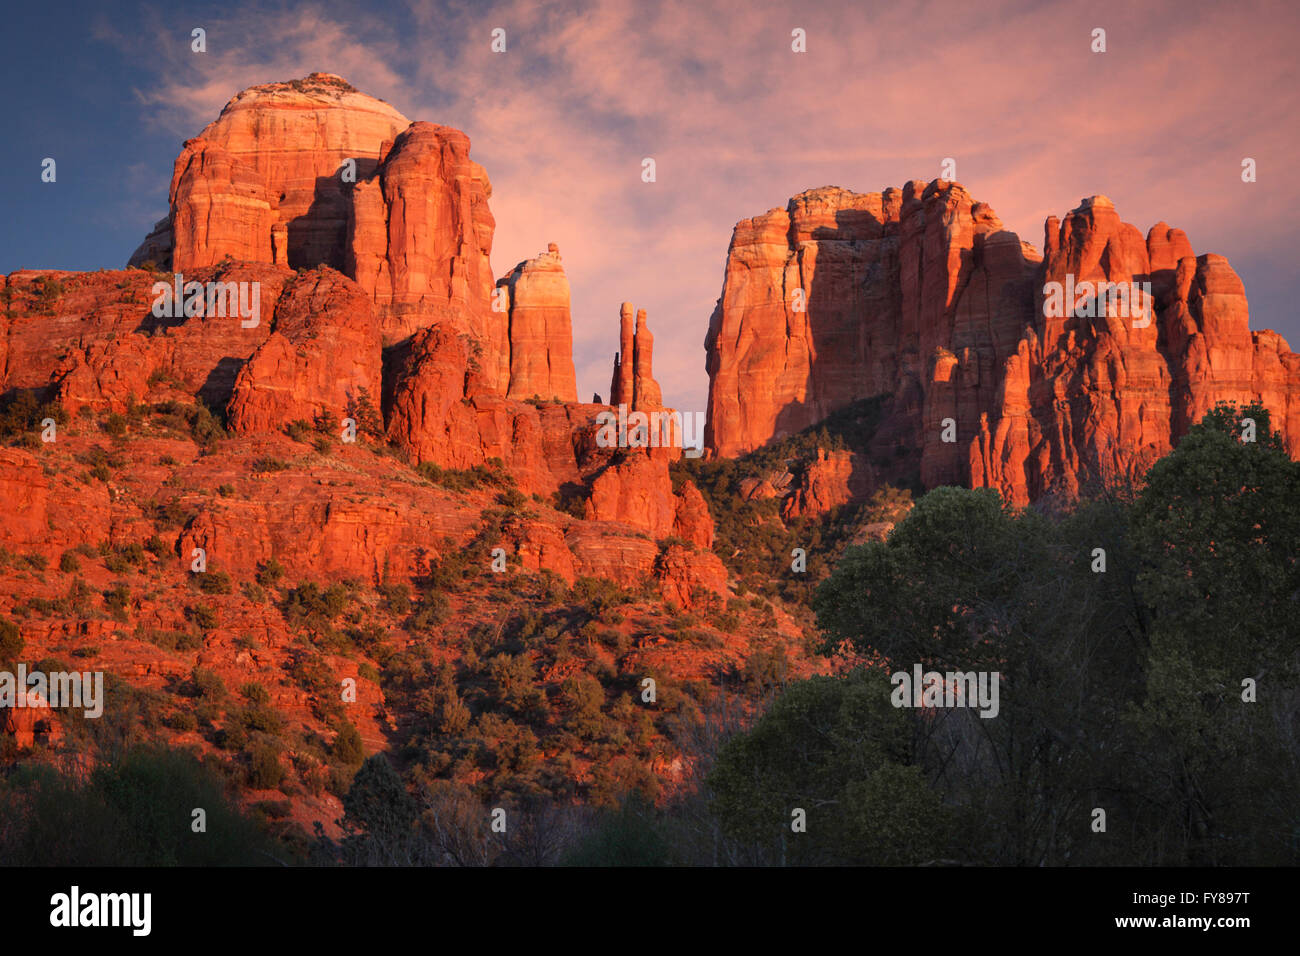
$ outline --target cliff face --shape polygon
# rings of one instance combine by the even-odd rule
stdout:
[[[492,188],[483,167],[469,159],[469,140],[460,130],[418,121],[401,133],[373,175],[359,182],[351,196],[343,269],[373,296],[386,341],[398,341],[429,325],[449,319],[460,323],[482,343],[487,355],[484,365],[484,385],[500,394],[505,392],[510,371],[505,316],[491,312],[490,299],[494,283],[489,260],[495,222],[487,205]]]
[[[286,241],[278,261],[295,269],[323,263],[342,270],[350,187],[341,170],[347,160],[355,161],[357,182],[373,173],[384,150],[411,122],[388,104],[356,91],[340,77],[316,72],[305,79],[250,87],[231,99],[217,119],[186,144],[177,162],[171,188],[169,226],[161,224],[132,258],[131,265],[152,258],[158,265],[183,270],[213,264],[228,253],[236,259],[273,263],[271,227],[281,227]],[[172,261],[165,261],[165,249],[171,249]]]
[[[265,441],[297,422],[321,422],[334,438],[346,416],[374,440],[388,441],[411,464],[466,471],[499,459],[521,493],[548,498],[562,488],[583,500],[582,510],[517,526],[513,549],[523,560],[562,574],[604,573],[622,581],[676,574],[639,535],[674,536],[708,549],[713,524],[700,493],[689,482],[675,494],[667,468],[679,449],[607,446],[596,440],[600,405],[577,403],[568,281],[555,245],[495,282],[488,263],[495,225],[490,209],[491,183],[460,130],[408,119],[327,73],[253,88],[234,96],[217,120],[184,145],[173,174],[170,211],[132,258],[184,273],[184,282],[227,282],[260,288],[261,322],[184,312],[160,319],[149,316],[145,291],[158,276],[135,270],[107,280],[69,274],[64,299],[49,317],[23,314],[8,322],[0,341],[8,352],[4,386],[38,389],[72,406],[121,411],[170,387],[199,396],[225,414],[230,431],[244,440]],[[405,568],[412,560],[388,529],[391,520],[362,508],[355,532],[367,542],[363,559],[341,544],[303,558],[318,571],[372,573],[378,561]],[[625,311],[628,404],[657,410],[663,399],[652,375],[652,335],[628,305]],[[250,553],[265,561],[279,536],[256,517],[216,508],[191,530],[191,538],[248,537]],[[725,589],[725,572],[714,554],[693,557],[707,572],[691,580],[714,591]],[[11,276],[22,301],[40,276]],[[678,599],[694,585],[679,579],[667,586]]]
[[[536,396],[545,400],[556,398],[563,402],[577,402],[576,376],[572,354],[572,327],[569,286],[557,245],[550,243],[546,253],[520,263],[496,285],[508,295],[510,358],[508,397],[526,399]]]
[[[490,312],[493,277],[488,263],[495,224],[487,205],[492,189],[484,168],[469,158],[470,140],[457,129],[409,120],[389,105],[353,89],[340,77],[318,72],[300,80],[251,87],[232,98],[218,118],[184,146],[176,162],[169,196],[170,210],[131,257],[130,265],[154,264],[183,274],[230,259],[298,269],[327,265],[354,279],[371,298],[384,342],[395,343],[436,322],[452,319],[472,333],[488,352],[481,386],[504,395],[509,375],[508,331],[504,317]]]
[[[992,210],[954,183],[937,181],[864,195],[830,187],[802,193],[783,208],[737,224],[728,254],[724,286],[705,341],[710,385],[706,448],[731,457],[818,422],[853,401],[884,393],[894,396],[884,428],[921,453],[920,479],[927,487],[948,483],[995,487],[1015,503],[1139,474],[1218,401],[1263,401],[1294,455],[1300,454],[1300,360],[1273,331],[1251,332],[1242,283],[1222,256],[1195,256],[1185,235],[1161,222],[1145,236],[1121,221],[1109,199],[1092,196],[1061,221],[1048,219],[1043,255],[1005,229]],[[1100,282],[1125,293],[1097,294]]]

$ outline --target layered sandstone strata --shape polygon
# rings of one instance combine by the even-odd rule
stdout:
[[[576,376],[572,354],[572,326],[569,283],[564,271],[558,247],[552,242],[545,253],[520,263],[497,283],[498,291],[504,291],[508,297],[508,337],[510,349],[510,369],[507,397],[525,399],[536,397],[546,400],[557,399],[563,402],[577,402]]]
[[[132,257],[132,265],[152,258],[158,265],[182,270],[215,263],[228,253],[235,259],[273,263],[272,225],[283,226],[287,242],[283,262],[296,269],[324,263],[341,270],[351,185],[374,172],[385,146],[411,123],[389,104],[359,92],[334,74],[314,73],[302,79],[254,86],[239,93],[226,104],[219,117],[188,142],[177,161],[170,196],[169,230],[160,223]],[[169,248],[173,257],[169,263],[162,258]]]
[[[803,192],[783,208],[739,223],[733,232],[723,289],[706,338],[710,391],[706,445],[715,455],[738,455],[815,423],[858,399],[889,393],[890,418],[881,425],[920,451],[920,480],[927,486],[949,483],[995,487],[1016,503],[1137,476],[1218,401],[1263,401],[1294,455],[1300,454],[1300,360],[1275,332],[1251,332],[1242,283],[1222,256],[1194,256],[1185,235],[1161,222],[1145,236],[1120,220],[1109,199],[1091,196],[1061,222],[1049,218],[1043,255],[1004,228],[994,212],[956,183],[937,181],[863,195],[832,187]],[[1082,294],[1059,315],[1050,305],[1051,282],[1086,289],[1104,283],[1135,289],[1132,303]]]

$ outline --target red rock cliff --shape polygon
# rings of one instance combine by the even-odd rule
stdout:
[[[1054,490],[1074,494],[1083,486],[1136,476],[1219,400],[1264,402],[1294,455],[1300,454],[1300,358],[1272,331],[1251,332],[1242,283],[1222,256],[1195,257],[1185,236],[1161,222],[1144,237],[1103,197],[1088,198],[1062,222],[1049,218],[1043,256],[1004,228],[994,212],[955,183],[938,181],[863,195],[832,187],[804,192],[783,208],[737,224],[728,254],[724,286],[705,341],[710,385],[706,446],[715,454],[734,456],[806,427],[858,399],[890,392],[893,420],[885,424],[921,449],[921,479],[928,487],[946,483],[994,487],[1019,504]],[[1081,293],[1071,309],[1054,310],[1045,289],[1068,280],[1071,288],[1104,282],[1136,289],[1132,304]]]

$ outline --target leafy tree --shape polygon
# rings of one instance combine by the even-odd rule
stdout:
[[[940,801],[914,763],[913,737],[907,713],[890,705],[888,680],[880,670],[858,670],[846,678],[818,677],[794,683],[748,731],[731,739],[721,750],[707,784],[714,794],[713,807],[727,836],[747,845],[751,863],[798,863],[916,864],[933,858],[944,845],[948,820]],[[806,833],[792,831],[795,810],[806,813]]]
[[[23,767],[0,783],[0,864],[31,866],[189,866],[272,865],[288,855],[228,798],[221,776],[187,752],[139,744],[98,765],[88,778],[61,773],[48,766]],[[206,832],[195,832],[193,810],[204,809]]]
[[[383,754],[376,754],[366,760],[356,774],[343,800],[344,816],[341,822],[346,832],[342,846],[345,861],[355,865],[412,865],[419,861],[419,849],[416,829],[417,808],[400,777]]]

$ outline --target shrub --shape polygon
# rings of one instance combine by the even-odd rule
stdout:
[[[278,788],[284,779],[285,772],[281,763],[278,749],[269,743],[263,742],[255,745],[249,755],[250,761],[247,777],[248,785],[253,789],[263,790]]]
[[[191,650],[196,649],[202,645],[202,640],[200,635],[192,631],[173,631],[149,628],[151,629],[137,629],[137,638],[144,640],[164,650]]]
[[[389,583],[385,582],[379,586],[378,590],[383,600],[383,606],[393,615],[404,615],[410,612],[410,589],[405,583],[397,582]]]
[[[256,682],[247,682],[241,686],[240,693],[245,699],[254,704],[261,705],[269,705],[270,701],[270,694],[266,687],[260,683]]]
[[[198,721],[194,714],[187,710],[178,710],[171,715],[167,722],[169,727],[174,730],[180,732],[186,732],[195,731],[198,726]]]
[[[218,615],[216,611],[211,605],[203,604],[197,604],[187,607],[185,614],[187,618],[199,627],[206,630],[216,627],[218,620]]]
[[[324,589],[312,582],[306,582],[291,590],[285,601],[284,613],[287,619],[294,624],[308,623],[317,625],[330,623],[339,616],[345,608],[349,595],[348,589],[342,584],[337,582]]]
[[[219,701],[227,695],[227,690],[221,677],[212,669],[196,666],[191,671],[190,681],[193,691],[193,695],[211,701]]]
[[[17,660],[22,653],[25,646],[25,642],[17,625],[7,620],[0,620],[0,662],[12,662]]]
[[[202,592],[209,594],[228,594],[232,592],[232,587],[230,577],[226,572],[209,570],[201,573],[192,573],[191,578]]]
[[[257,583],[265,588],[273,588],[282,578],[284,571],[283,566],[273,557],[263,565],[257,573],[256,578]]]
[[[128,420],[124,415],[115,412],[108,415],[103,422],[103,428],[110,436],[119,437],[126,435]]]
[[[122,583],[118,583],[111,589],[103,592],[106,606],[109,611],[116,620],[127,621],[127,609],[131,595],[129,587]]]
[[[364,747],[359,731],[351,722],[343,721],[340,726],[334,742],[331,748],[331,756],[339,763],[349,766],[359,766],[365,759]]]

